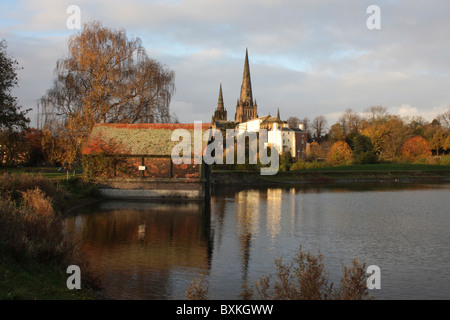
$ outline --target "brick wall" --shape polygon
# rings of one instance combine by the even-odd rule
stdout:
[[[177,165],[173,164],[171,169],[171,158],[166,158],[140,157],[127,157],[115,162],[115,168],[108,168],[108,170],[96,170],[96,166],[93,161],[89,169],[93,171],[95,177],[100,178],[141,178],[141,177],[153,179],[160,178],[179,178],[196,179],[200,177],[200,165],[196,164],[183,164]],[[139,170],[139,166],[146,166],[144,171]]]

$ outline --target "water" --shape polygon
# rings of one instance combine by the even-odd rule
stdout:
[[[212,299],[239,299],[244,284],[252,289],[261,276],[272,274],[275,270],[274,259],[281,257],[288,262],[298,252],[299,246],[315,254],[320,251],[331,280],[338,285],[343,272],[343,266],[350,265],[355,256],[367,265],[378,265],[381,271],[381,289],[369,291],[375,299],[450,299],[450,192],[450,183],[427,184],[399,183],[359,183],[361,184],[320,185],[286,188],[226,189],[214,190],[210,204],[190,203],[181,204],[104,201],[95,206],[84,207],[66,220],[68,233],[79,242],[93,272],[100,276],[108,295],[115,299],[184,299],[186,289],[194,278],[204,277],[209,286],[209,294]]]

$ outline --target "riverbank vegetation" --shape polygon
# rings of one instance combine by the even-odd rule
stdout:
[[[241,295],[241,299],[248,300],[256,299],[261,300],[363,300],[372,299],[369,293],[367,285],[368,276],[366,272],[366,264],[354,259],[351,265],[344,267],[343,275],[340,282],[340,286],[336,287],[334,283],[330,280],[323,261],[323,256],[319,252],[316,256],[310,252],[305,253],[301,247],[293,260],[285,263],[282,258],[275,259],[276,274],[262,276],[256,284],[252,287],[245,286]],[[195,278],[186,291],[186,298],[190,300],[209,300],[208,286],[204,278],[201,279]]]
[[[63,211],[82,199],[86,199],[99,196],[94,187],[86,186],[75,180],[69,180],[57,183],[41,176],[37,176],[25,174],[1,174],[0,179],[0,273],[0,299],[91,299],[95,297],[95,291],[89,288],[98,288],[97,284],[93,277],[86,273],[82,278],[84,290],[69,290],[66,285],[67,277],[66,270],[69,265],[78,265],[82,270],[86,270],[85,265],[76,244],[70,242],[65,238],[63,226]]]

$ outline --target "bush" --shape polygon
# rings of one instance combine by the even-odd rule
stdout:
[[[359,134],[355,135],[352,141],[353,157],[353,164],[372,164],[377,162],[377,157],[375,152],[374,147],[369,137]]]
[[[54,212],[51,199],[38,187],[22,192],[21,201],[13,201],[10,199],[2,199],[0,203],[0,242],[4,246],[17,257],[32,258],[42,262],[46,262],[52,260],[62,261],[71,255],[71,251],[69,246],[64,240],[63,225],[61,216]]]
[[[292,164],[293,160],[292,156],[290,152],[285,152],[280,155],[279,163],[281,172],[282,171],[290,171],[291,169]]]
[[[357,259],[352,260],[352,265],[344,268],[344,273],[341,279],[340,288],[335,288],[334,283],[329,280],[323,262],[323,257],[320,253],[316,256],[309,252],[305,253],[300,246],[298,254],[290,263],[284,263],[281,258],[275,259],[276,270],[276,274],[261,277],[259,281],[255,284],[257,293],[257,298],[264,300],[357,300],[372,299],[369,295],[367,287],[367,277],[364,263],[359,263]],[[191,285],[186,291],[186,295],[188,299],[197,300],[204,300],[208,299],[208,287],[204,283],[204,279],[194,279]],[[251,299],[254,293],[245,286],[243,295],[247,299]]]
[[[61,190],[57,190],[57,188],[54,183],[44,177],[40,176],[31,175],[25,174],[11,174],[5,173],[0,176],[0,194],[4,199],[9,197],[14,200],[21,198],[23,192],[33,189],[37,187],[46,195],[50,197],[56,196],[61,193]]]
[[[298,161],[292,164],[291,169],[292,170],[306,170],[310,169],[321,168],[327,166],[327,163],[318,161],[307,161],[300,159]]]
[[[415,136],[405,142],[401,149],[401,154],[403,159],[409,162],[413,162],[418,160],[422,158],[429,158],[432,154],[430,143],[424,138],[420,136]]]

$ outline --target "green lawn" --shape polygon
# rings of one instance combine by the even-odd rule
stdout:
[[[59,171],[59,167],[20,167],[8,168],[0,167],[0,174],[8,172],[12,174],[16,173],[20,173],[36,175],[40,175],[49,179],[54,180],[62,179],[67,178],[67,172],[63,170]],[[69,172],[69,177],[73,176],[73,172]]]
[[[388,172],[411,171],[446,171],[450,170],[450,165],[438,165],[416,164],[394,163],[382,163],[380,164],[351,165],[343,166],[334,166],[318,168],[301,170],[291,171],[294,172],[364,172],[371,171]]]
[[[18,261],[8,253],[3,252],[0,261],[0,300],[73,300],[86,300],[99,299],[91,289],[82,287],[80,290],[68,290],[66,282],[70,274],[66,274],[62,267],[56,263],[38,263],[32,260],[26,261]]]

